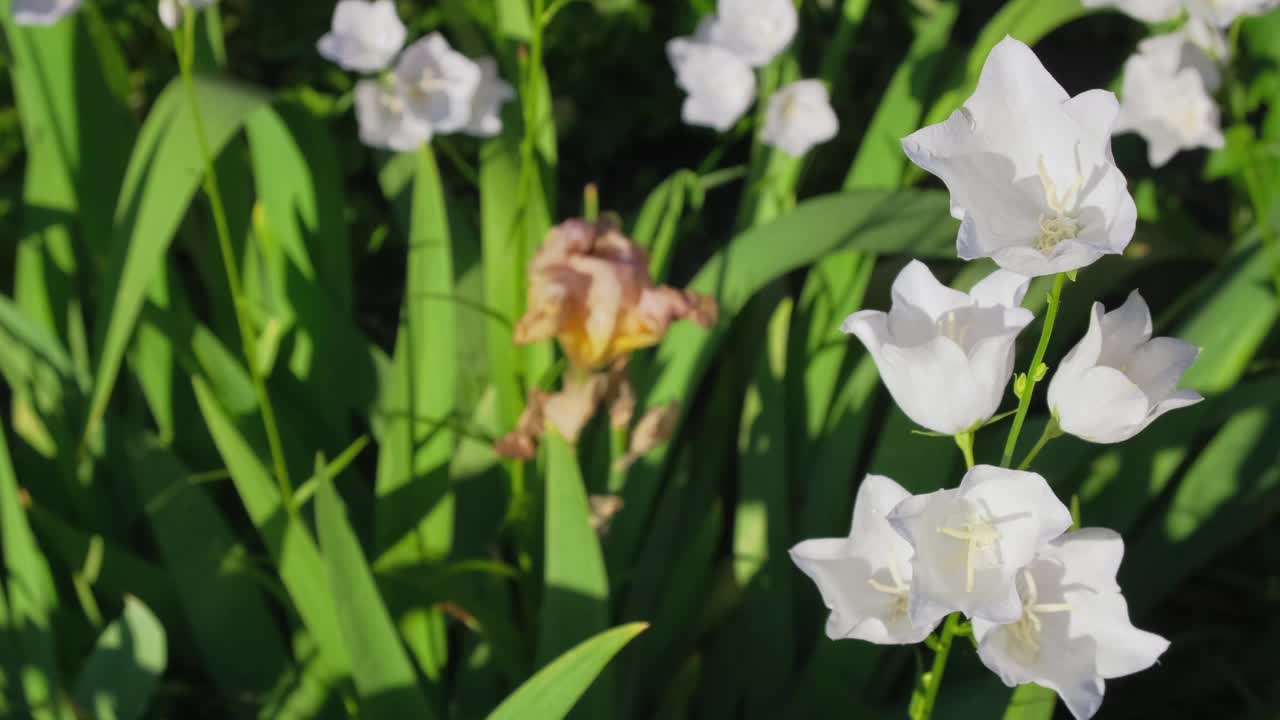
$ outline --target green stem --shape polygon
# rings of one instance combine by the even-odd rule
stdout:
[[[1026,385],[1021,395],[1014,421],[1007,438],[1000,466],[1009,467],[1016,448],[1017,441],[1027,414],[1037,379],[1037,371],[1043,361],[1059,308],[1061,295],[1066,277],[1066,273],[1058,273],[1055,277],[1054,284],[1048,299],[1046,315],[1038,344],[1026,376]]]
[[[931,718],[948,660],[952,642],[960,625],[961,613],[952,613],[946,620],[941,634],[934,645],[935,656],[931,669],[920,678],[923,694],[918,694],[910,712],[911,720],[927,720]]]
[[[1062,435],[1062,432],[1056,418],[1051,418],[1038,440],[1023,460],[1018,466],[1018,470],[1027,470],[1043,448],[1052,440]]]
[[[960,449],[964,457],[967,468],[972,468],[975,463],[973,450],[975,431],[970,431],[953,436],[956,444]]]
[[[244,355],[253,383],[269,446],[274,470],[284,506],[292,509],[292,489],[273,407],[266,389],[265,382],[257,363],[253,333],[245,309],[248,302],[241,287],[239,269],[234,250],[205,125],[200,109],[193,76],[196,12],[188,8],[184,15],[184,46],[179,54],[181,74],[191,107],[196,138],[204,166],[203,188],[210,204],[220,251],[230,291]]]

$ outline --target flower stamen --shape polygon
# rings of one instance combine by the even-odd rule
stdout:
[[[1046,255],[1051,253],[1054,248],[1063,241],[1076,238],[1079,231],[1079,223],[1072,215],[1078,194],[1083,184],[1083,178],[1077,175],[1067,192],[1059,196],[1057,185],[1049,175],[1042,155],[1038,162],[1039,177],[1045,194],[1046,203],[1051,213],[1042,213],[1039,217],[1039,235],[1034,244],[1035,248]]]
[[[959,528],[943,527],[937,527],[938,532],[950,537],[967,542],[966,565],[966,592],[972,592],[974,587],[977,555],[978,551],[984,548],[996,545],[1001,538],[1000,532],[992,524],[975,513]]]
[[[1037,587],[1033,576],[1028,570],[1023,570],[1022,575],[1026,588],[1023,594],[1023,614],[1017,622],[1009,626],[1012,635],[1030,655],[1033,659],[1038,658],[1041,649],[1040,636],[1043,626],[1040,614],[1068,612],[1072,609],[1068,603],[1039,603]]]

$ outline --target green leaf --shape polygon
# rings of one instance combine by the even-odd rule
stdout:
[[[132,596],[126,596],[122,616],[107,626],[100,636],[95,649],[81,669],[75,691],[77,705],[98,720],[131,720],[142,717],[167,666],[168,652],[164,627],[146,605]]]
[[[451,425],[457,410],[458,364],[453,265],[447,205],[435,158],[428,145],[419,150],[413,195],[407,278],[402,323],[394,354],[392,374],[381,411],[387,418],[382,432],[377,479],[377,504],[375,510],[375,546],[379,551],[378,567],[441,561],[449,555],[454,532],[455,499],[450,488],[449,465],[457,449],[457,439]],[[428,678],[437,679],[448,661],[443,615],[432,610],[415,622],[422,624],[408,634],[410,646]]]
[[[271,556],[289,597],[303,622],[314,638],[331,677],[350,673],[351,664],[338,624],[338,615],[323,559],[306,525],[293,509],[283,503],[271,472],[262,460],[263,456],[245,437],[226,414],[206,382],[199,375],[191,380],[200,411],[230,474],[244,508]]]
[[[488,716],[488,720],[525,720],[531,718],[564,718],[613,657],[632,639],[648,627],[647,623],[632,623],[603,632],[583,642],[562,655],[523,684]]]
[[[790,582],[793,566],[784,549],[790,545],[788,486],[788,459],[785,379],[787,368],[787,343],[790,327],[792,301],[784,298],[774,311],[768,327],[765,352],[759,358],[743,404],[738,444],[738,498],[733,527],[733,573],[736,584],[745,590],[741,609],[744,625],[751,628],[749,650],[735,666],[745,687],[747,717],[771,718],[779,716],[785,691],[790,685],[791,669],[795,667]]]
[[[369,717],[435,718],[436,714],[418,686],[413,666],[383,602],[358,540],[345,515],[345,508],[330,479],[322,475],[316,493],[316,523],[329,583],[328,592],[332,594],[342,635],[352,661],[352,672],[363,712]],[[318,463],[317,473],[323,473],[323,463]]]
[[[550,432],[544,439],[547,469],[545,503],[544,591],[540,616],[537,657],[540,664],[548,662],[577,643],[607,628],[609,615],[609,587],[598,539],[590,523],[590,511],[586,492],[574,449],[558,433]],[[582,707],[580,718],[610,718],[613,708],[612,687],[606,678],[601,680]]]
[[[109,265],[97,333],[99,359],[84,435],[91,435],[104,412],[151,281],[163,261],[172,239],[205,171],[194,137],[195,132],[190,103],[180,82],[175,81],[168,86],[147,117],[134,150],[117,204],[114,224],[116,237]],[[265,105],[266,96],[250,86],[210,77],[197,77],[194,84],[212,153],[218,153],[254,111]]]
[[[27,711],[32,720],[69,720],[74,716],[62,697],[51,622],[58,600],[51,572],[28,524],[3,430],[0,426],[0,565],[6,612],[0,620],[0,634],[8,636],[4,643],[8,652],[17,652],[7,661],[22,670],[13,675],[20,698],[24,698]]]
[[[864,190],[816,198],[806,202],[779,219],[741,234],[704,266],[690,288],[715,296],[720,308],[720,322],[709,331],[688,323],[675,323],[657,351],[652,375],[639,382],[639,395],[649,408],[684,398],[693,391],[732,319],[750,297],[769,282],[832,252],[849,249],[887,253],[899,252],[917,257],[950,257],[954,252],[955,222],[951,217],[945,192]],[[631,468],[623,494],[626,511],[616,517],[604,544],[611,567],[626,568],[637,547],[660,484],[661,467],[667,451],[660,448]]]
[[[200,657],[227,698],[267,692],[291,655],[278,627],[273,607],[265,599],[261,582],[253,576],[255,561],[237,540],[232,527],[204,488],[191,482],[191,472],[181,461],[153,438],[140,434],[131,438],[121,460],[126,463],[154,541],[182,601],[183,616],[192,633]],[[254,653],[245,655],[243,637],[254,637]]]

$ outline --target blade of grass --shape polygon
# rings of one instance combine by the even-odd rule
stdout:
[[[609,618],[609,587],[598,539],[591,525],[587,496],[574,448],[553,431],[545,437],[543,444],[546,456],[544,583],[537,652],[538,664],[545,664],[578,643],[605,629]],[[614,704],[612,680],[606,675],[598,681],[576,712],[575,717],[604,719],[612,717]]]
[[[488,716],[488,720],[523,720],[527,718],[553,718],[566,717],[613,657],[632,639],[648,627],[647,623],[632,623],[603,632],[579,644],[542,669],[507,698]]]
[[[326,468],[322,459],[318,459],[316,472],[321,477],[316,494],[316,522],[325,567],[342,637],[352,661],[352,671],[363,712],[371,717],[433,718],[437,716],[418,685],[413,666],[382,600],[358,539],[345,518],[345,505],[339,497],[330,478],[325,476]]]

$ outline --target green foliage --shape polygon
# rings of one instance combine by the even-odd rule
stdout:
[[[1109,86],[1144,30],[1118,13],[1092,13],[1078,0],[802,3],[798,40],[759,73],[760,104],[735,130],[717,136],[680,124],[680,97],[663,57],[666,40],[692,31],[712,0],[669,9],[625,0],[396,3],[413,37],[440,30],[468,56],[491,55],[516,92],[495,138],[441,135],[415,153],[390,154],[361,145],[352,111],[354,80],[315,54],[333,3],[297,8],[228,0],[193,20],[191,65],[178,60],[188,36],[163,29],[151,4],[98,0],[49,28],[19,27],[0,0],[0,226],[12,229],[0,258],[0,365],[7,422],[0,436],[0,717],[70,718],[825,718],[902,716],[918,670],[914,651],[826,638],[826,607],[785,553],[797,540],[844,535],[861,475],[881,472],[917,493],[955,485],[963,466],[950,440],[919,432],[892,403],[864,349],[838,330],[850,312],[888,306],[890,281],[908,258],[921,258],[959,289],[989,273],[990,263],[958,264],[948,193],[901,154],[900,138],[953,112],[972,91],[989,50],[1007,34],[1033,44],[1070,90]],[[1114,151],[1140,202],[1142,221],[1128,254],[1091,265],[1066,285],[1046,359],[1048,377],[1083,330],[1093,300],[1113,307],[1137,287],[1158,312],[1157,329],[1203,348],[1183,383],[1208,397],[1118,446],[1055,438],[1033,462],[1087,525],[1119,529],[1129,548],[1120,574],[1134,621],[1174,640],[1160,667],[1108,689],[1108,716],[1270,716],[1280,704],[1268,649],[1277,638],[1280,379],[1280,152],[1280,12],[1239,23],[1222,97],[1226,147],[1148,169],[1138,140],[1118,136]],[[548,430],[531,460],[498,457],[494,442],[516,428],[530,398],[572,379],[552,340],[514,346],[515,327],[529,308],[529,266],[552,225],[576,214],[589,181],[602,213],[648,252],[652,280],[713,297],[720,316],[708,329],[677,321],[656,346],[631,353],[626,370],[636,409],[627,429],[594,419],[575,446]],[[953,649],[936,716],[1046,720],[1061,712],[1050,690],[1003,687],[960,638]],[[841,135],[799,159],[766,146],[759,136],[770,91],[802,76],[828,81]],[[675,432],[627,466],[618,463],[644,412],[676,404]],[[1023,381],[1030,409],[1014,457],[1023,458],[1048,421],[1040,386]],[[977,431],[978,461],[996,461],[1011,419]],[[1038,279],[1024,304],[1043,319],[1051,279]],[[1039,324],[1023,333],[1017,371],[1027,371]]]

